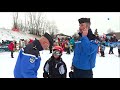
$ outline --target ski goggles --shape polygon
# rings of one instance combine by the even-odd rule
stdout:
[[[57,50],[55,50],[54,52],[53,50],[53,55],[60,56],[61,54],[61,52]]]

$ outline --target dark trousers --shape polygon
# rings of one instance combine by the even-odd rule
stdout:
[[[104,51],[100,51],[102,57],[103,55],[104,57]]]
[[[86,70],[78,69],[74,67],[73,78],[93,78],[93,73],[92,69],[88,70]]]
[[[13,51],[11,51],[11,58],[13,58]]]
[[[70,54],[70,47],[68,47],[67,50],[67,54]]]
[[[111,54],[112,53],[113,55],[113,47],[110,47],[109,54]]]
[[[71,51],[72,53],[74,50],[74,46],[72,44],[71,48],[72,46]]]
[[[120,49],[118,49],[118,54],[120,57]]]

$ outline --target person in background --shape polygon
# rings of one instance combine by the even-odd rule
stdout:
[[[14,47],[16,51],[17,49],[17,41],[14,41]]]
[[[114,54],[113,50],[114,48],[114,43],[118,41],[115,34],[113,34],[113,35],[110,39],[110,47],[109,54]]]
[[[104,54],[105,48],[105,43],[101,42],[100,49],[101,57],[105,57],[105,52]]]
[[[13,40],[8,46],[8,48],[11,52],[11,58],[14,58],[13,54],[15,46]]]
[[[118,48],[118,57],[120,57],[120,40],[118,40],[118,46],[117,44]]]
[[[29,42],[27,43],[32,43],[33,41],[33,39],[29,39]],[[35,40],[36,40],[36,39],[35,38]]]
[[[71,50],[72,53],[74,49],[74,45],[75,41],[73,36],[70,40]]]

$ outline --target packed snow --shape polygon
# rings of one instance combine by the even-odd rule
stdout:
[[[120,78],[120,57],[118,57],[118,49],[116,48],[114,48],[114,54],[108,54],[109,52],[109,47],[106,47],[105,52],[105,57],[100,57],[100,54],[97,54],[96,61],[96,65],[94,69],[93,67],[93,78]],[[14,78],[14,76],[13,72],[16,62],[18,55],[18,51],[16,52],[14,52],[14,58],[11,58],[10,52],[0,52],[0,78]],[[7,40],[5,39],[12,40],[18,40],[22,38],[26,39],[28,38],[32,38],[34,39],[35,37],[30,35],[17,32],[15,32],[8,30],[4,30],[0,29],[0,41],[3,40]],[[41,78],[43,78],[43,67],[47,59],[48,60],[52,54],[50,54],[49,50],[45,50],[40,52],[41,58],[41,62],[38,72],[38,76],[36,77]],[[72,63],[73,53],[69,54],[65,54],[67,53],[65,52],[64,51],[62,57],[64,62],[66,63],[67,67],[67,78],[69,78],[68,74],[71,69],[70,68]]]
[[[93,77],[96,78],[120,78],[120,57],[118,57],[118,55],[117,48],[114,48],[114,54],[108,54],[109,50],[109,47],[107,47],[105,51],[105,57],[100,57],[100,54],[97,54],[96,63],[96,65],[94,69],[93,70]],[[16,62],[18,54],[18,52],[14,52],[14,58],[11,58],[10,53],[11,52],[2,52],[4,53],[0,53],[0,78],[14,78],[14,76],[13,72]],[[38,72],[38,78],[43,78],[43,67],[47,59],[49,59],[52,54],[49,53],[49,50],[45,50],[40,52],[41,58],[41,62]],[[70,70],[71,62],[72,64],[73,53],[69,54],[71,55],[65,53],[64,51],[62,57],[67,66],[67,78],[69,78],[68,74]]]
[[[40,38],[37,36],[33,35],[26,33],[28,32],[25,33],[21,32],[13,31],[9,29],[4,29],[0,28],[0,42],[3,40],[16,40],[18,43],[20,39],[28,39],[26,40],[31,39]]]

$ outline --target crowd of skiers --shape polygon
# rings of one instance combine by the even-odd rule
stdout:
[[[112,34],[114,35],[109,38],[104,34],[101,36],[96,36],[96,38],[98,42],[98,47],[99,45],[98,49],[98,53],[102,54],[101,55],[101,57],[105,57],[105,53],[103,52],[105,52],[105,48],[107,47],[111,47],[110,48],[108,53],[110,54],[114,54],[113,51],[114,48],[117,47],[118,47],[118,56],[120,56],[120,49],[119,51],[120,47],[119,43],[120,41],[118,41],[115,34]],[[62,47],[64,52],[66,52],[66,54],[71,54],[69,53],[73,52],[74,48],[74,45],[76,41],[74,37],[75,36],[71,37],[68,37],[59,39],[61,38],[57,37],[54,39],[54,46],[56,46],[57,45]],[[50,53],[52,53],[52,48],[51,46]],[[118,44],[114,44],[117,43],[118,42]]]
[[[105,57],[105,52],[104,54],[105,48],[107,46],[111,47],[110,48],[108,53],[110,54],[114,54],[113,49],[115,48],[113,47],[118,47],[118,56],[120,56],[120,47],[119,43],[118,45],[113,44],[116,42],[120,42],[120,41],[118,41],[115,34],[113,34],[113,36],[109,38],[107,38],[105,34],[104,35],[99,37],[98,35],[97,38],[97,39],[99,43],[98,46],[99,44],[98,50],[98,54],[100,51],[101,57]],[[71,54],[69,53],[73,52],[74,48],[75,41],[76,41],[74,37],[74,36],[72,37],[66,37],[62,38],[56,37],[53,38],[54,42],[54,46],[60,46],[62,47],[64,52],[66,52],[66,54]],[[11,41],[9,42],[10,44],[9,43],[8,48],[11,52],[11,56],[13,59],[13,52],[17,50],[19,50],[24,47],[28,44],[34,41],[33,40],[33,39],[26,40],[22,39],[21,38],[17,44],[17,41],[13,40],[15,41]],[[51,54],[52,52],[52,48],[54,48],[50,46],[49,48],[50,52]],[[1,45],[4,45],[5,43],[5,42],[3,39]],[[105,45],[107,44],[105,43],[109,43],[109,45]]]
[[[54,46],[61,46],[62,47],[64,52],[66,52],[66,54],[71,54],[69,53],[73,52],[75,41],[74,36],[72,37],[66,37],[62,38],[56,37],[54,39]]]
[[[105,52],[104,54],[105,48],[107,46],[111,47],[110,48],[108,53],[110,54],[114,54],[113,49],[116,47],[118,47],[118,56],[120,56],[120,50],[119,52],[120,46],[120,41],[118,41],[115,34],[114,34],[109,38],[107,38],[106,35],[104,35],[101,37],[99,37],[99,46],[98,50],[101,54],[102,57],[105,57]],[[109,45],[106,45],[107,43]]]

